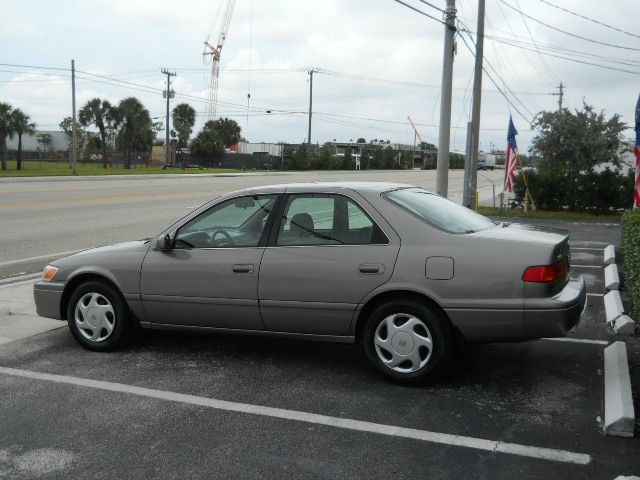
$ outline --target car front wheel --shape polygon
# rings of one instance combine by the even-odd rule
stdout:
[[[399,383],[410,384],[426,382],[442,372],[451,361],[454,345],[454,340],[450,325],[442,313],[431,307],[418,302],[394,300],[381,305],[372,312],[363,332],[363,343],[365,352],[370,362],[387,377]]]
[[[131,336],[131,328],[128,310],[124,300],[118,291],[106,282],[98,281],[89,281],[80,285],[72,294],[67,309],[67,318],[70,331],[78,343],[89,350],[100,351],[111,351],[123,347]]]

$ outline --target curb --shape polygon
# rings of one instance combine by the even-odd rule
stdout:
[[[618,270],[617,266],[614,262],[613,264],[607,265],[604,270],[605,286],[606,290],[618,290],[620,284]]]
[[[616,260],[615,259],[615,249],[614,245],[608,245],[604,250],[604,264],[606,265],[615,264]]]
[[[631,335],[635,334],[636,325],[634,321],[630,317],[626,315],[622,315],[615,320],[613,327],[615,333],[621,335]]]
[[[617,290],[613,290],[608,293],[604,295],[604,301],[606,317],[606,320],[609,325],[613,325],[617,318],[623,315],[624,311],[624,307],[619,293]]]
[[[634,437],[635,418],[627,356],[626,342],[616,341],[604,349],[605,402],[604,433],[611,436]]]

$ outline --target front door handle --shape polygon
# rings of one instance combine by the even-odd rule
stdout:
[[[253,264],[234,264],[233,267],[233,271],[234,273],[238,273],[253,274],[254,272],[254,268]]]
[[[384,266],[380,264],[361,264],[358,266],[360,273],[369,274],[380,274],[384,272]]]

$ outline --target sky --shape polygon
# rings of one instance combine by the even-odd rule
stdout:
[[[253,142],[306,142],[308,125],[309,69],[317,69],[313,79],[313,142],[383,139],[413,145],[415,135],[406,117],[411,116],[424,140],[437,145],[440,104],[444,29],[441,12],[417,0],[402,0],[437,19],[428,18],[393,0],[237,0],[223,49],[220,69],[217,113],[238,121],[244,137]],[[85,1],[3,0],[0,34],[0,100],[27,112],[41,130],[57,130],[60,121],[71,114],[70,59],[75,59],[78,110],[90,98],[101,97],[115,103],[129,96],[137,96],[157,121],[164,121],[165,103],[161,94],[166,77],[161,74],[162,67],[174,71],[172,106],[185,101],[197,109],[196,131],[206,122],[210,65],[203,60],[203,40],[217,41],[226,0],[101,0]],[[586,102],[609,115],[616,113],[631,127],[640,87],[640,37],[618,32],[548,5],[552,3],[634,34],[640,13],[639,0],[486,0],[485,67],[510,100],[511,106],[487,76],[483,77],[480,149],[505,148],[509,115],[513,116],[521,152],[527,150],[534,135],[529,124],[539,111],[557,109],[559,82],[566,85],[564,105],[574,110]],[[464,152],[467,123],[470,118],[474,59],[462,40],[458,35],[453,77],[451,150]],[[464,28],[476,32],[476,0],[456,0],[457,14]],[[516,9],[557,29],[576,35],[572,37],[521,15]],[[445,8],[445,0],[429,0],[436,7]],[[633,138],[633,130],[627,130],[625,137]],[[581,60],[605,66],[586,65]]]

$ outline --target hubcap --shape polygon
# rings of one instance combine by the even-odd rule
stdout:
[[[429,362],[433,347],[431,334],[425,323],[413,315],[401,313],[397,313],[389,316],[382,320],[376,329],[374,336],[374,343],[376,352],[379,358],[388,368],[401,373],[410,373],[421,369]]]
[[[94,292],[83,295],[77,303],[75,309],[75,323],[83,337],[94,342],[101,342],[109,338],[114,329],[116,316],[112,305],[104,295]]]

